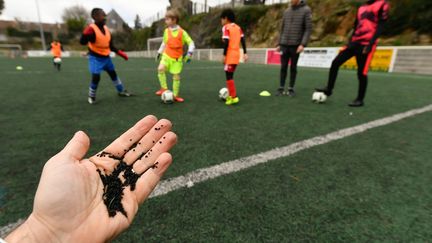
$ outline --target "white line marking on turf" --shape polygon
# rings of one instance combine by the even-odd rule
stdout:
[[[229,174],[277,159],[289,156],[298,152],[317,146],[364,132],[371,129],[383,126],[411,117],[424,113],[432,111],[432,105],[428,105],[428,106],[421,108],[408,111],[353,127],[344,129],[324,135],[305,140],[283,147],[276,148],[265,152],[227,162],[206,168],[196,170],[185,175],[165,180],[158,185],[150,196],[153,197],[164,195],[170,192],[181,188],[194,186],[193,184],[209,180],[224,175]]]
[[[165,195],[171,192],[182,188],[195,186],[194,184],[210,180],[225,175],[233,173],[253,167],[257,165],[267,163],[274,160],[289,156],[304,150],[362,133],[368,130],[384,126],[421,114],[432,111],[432,104],[421,108],[412,110],[387,117],[356,126],[336,131],[328,134],[297,142],[287,146],[277,148],[250,156],[238,159],[213,166],[196,170],[181,176],[161,181],[149,198]],[[5,237],[5,235],[22,223],[24,219],[20,219],[19,221],[0,228],[0,237]]]

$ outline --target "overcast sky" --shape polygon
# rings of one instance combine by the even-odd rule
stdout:
[[[101,7],[107,12],[114,8],[126,22],[132,25],[137,14],[143,19],[151,17],[160,11],[166,8],[169,4],[169,0],[89,0],[38,0],[39,4],[42,22],[47,22],[54,23],[62,21],[61,17],[64,9],[71,6],[80,5],[84,7],[90,11],[93,7]],[[24,21],[38,21],[36,6],[36,0],[5,0],[5,8],[0,18],[4,20],[12,20],[16,17]]]
[[[40,8],[42,22],[47,22],[52,23],[61,22],[61,16],[64,9],[74,5],[81,5],[90,10],[95,7],[101,7],[107,12],[114,8],[129,25],[133,26],[134,20],[137,14],[139,14],[142,20],[155,16],[160,11],[165,9],[169,4],[169,0],[90,0],[38,0]],[[25,21],[37,21],[36,0],[5,0],[5,9],[0,17],[3,20],[12,20],[15,18]],[[219,3],[225,2],[228,0],[208,0],[209,5],[215,5]],[[198,0],[195,2],[204,2],[204,0]]]

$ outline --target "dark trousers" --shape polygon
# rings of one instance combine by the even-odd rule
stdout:
[[[334,88],[340,66],[342,65],[352,57],[355,55],[358,67],[357,73],[359,84],[358,95],[356,99],[357,100],[363,101],[365,97],[368,83],[368,76],[367,76],[370,63],[372,59],[375,49],[375,45],[370,53],[363,53],[365,46],[357,43],[350,43],[345,49],[341,51],[338,55],[333,61],[330,70],[328,83],[327,88],[331,93]]]
[[[289,62],[290,64],[290,81],[289,88],[294,88],[296,80],[297,72],[297,65],[300,54],[297,51],[298,46],[287,46],[281,45],[281,61],[280,82],[280,87],[285,87],[286,80],[287,76]]]

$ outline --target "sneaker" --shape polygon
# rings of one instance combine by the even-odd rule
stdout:
[[[133,95],[126,90],[123,91],[118,93],[119,96],[122,97],[129,97]]]
[[[96,97],[88,97],[88,103],[91,104],[95,104],[96,102]]]
[[[360,100],[355,100],[349,104],[348,105],[348,106],[353,107],[360,107],[364,106],[364,102]]]
[[[275,94],[275,96],[282,96],[284,93],[284,89],[285,88],[282,87],[278,88]]]
[[[316,88],[315,91],[324,93],[325,94],[328,96],[331,96],[332,94],[333,93],[326,88]]]
[[[294,97],[296,94],[293,88],[289,88],[288,91],[287,90],[284,94],[291,97]]]
[[[233,105],[239,103],[240,100],[239,97],[231,98],[233,97],[229,96],[228,97],[226,100],[225,104],[228,105]]]
[[[157,96],[161,96],[167,89],[161,88],[161,89],[155,92],[155,93]]]
[[[180,97],[176,96],[174,98],[175,102],[183,103],[184,101],[184,99]]]

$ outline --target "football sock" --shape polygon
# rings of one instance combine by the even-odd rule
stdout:
[[[179,95],[180,87],[180,80],[178,79],[174,79],[173,82],[173,90],[174,96],[178,97],[177,96]]]
[[[229,95],[233,98],[237,97],[235,84],[234,81],[235,80],[230,79],[232,80],[228,80],[226,81],[227,87],[229,91]]]
[[[100,75],[98,74],[93,74],[92,76],[92,80],[89,87],[89,97],[96,97],[96,93],[100,79]]]
[[[124,91],[124,87],[120,79],[118,77],[117,80],[112,80],[113,83],[116,88],[117,92],[119,92],[119,93]]]
[[[112,82],[116,88],[117,92],[119,92],[119,93],[124,91],[124,89],[123,85],[121,81],[118,77],[117,73],[113,70],[109,71],[108,72],[108,73],[112,81]]]
[[[158,75],[159,80],[161,88],[164,89],[168,89],[167,82],[167,80],[165,72],[159,72]]]

